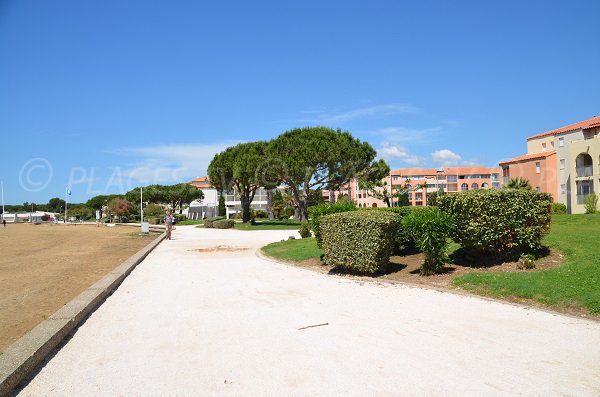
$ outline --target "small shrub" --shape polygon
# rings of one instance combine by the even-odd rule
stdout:
[[[187,216],[183,214],[175,214],[173,215],[176,222],[178,223],[187,219]]]
[[[502,258],[518,258],[520,254],[534,251],[540,247],[543,236],[548,232],[551,221],[551,208],[552,198],[550,194],[523,189],[493,189],[489,190],[474,190],[438,197],[437,202],[440,209],[452,216],[455,227],[452,233],[452,238],[466,250],[477,256],[492,255]]]
[[[566,214],[567,212],[567,208],[565,204],[561,203],[552,203],[552,213],[555,214]]]
[[[310,224],[307,222],[302,222],[299,229],[299,233],[302,239],[303,238],[308,238],[312,237],[311,231],[310,228]]]
[[[453,228],[453,221],[451,216],[436,207],[426,207],[413,210],[411,213],[402,219],[402,226],[408,233],[412,235],[417,245],[425,253],[425,259],[421,267],[421,274],[426,275],[430,275],[439,271],[449,259],[447,255],[448,245],[448,237]]]
[[[214,228],[214,223],[215,221],[224,220],[225,218],[226,217],[216,216],[218,217],[213,217],[205,219],[203,223],[205,228]]]
[[[255,218],[264,219],[264,218],[268,218],[268,213],[266,211],[262,210],[256,210],[255,213]]]
[[[391,212],[377,211],[349,211],[322,216],[320,224],[322,235],[322,247],[324,251],[324,262],[337,268],[357,273],[376,273],[384,269],[389,262],[394,244],[394,238],[400,225],[401,217],[397,214]]]
[[[598,197],[596,194],[592,193],[592,194],[587,195],[584,200],[585,212],[587,214],[592,214],[597,212]]]
[[[518,269],[534,269],[535,267],[535,256],[531,254],[522,254],[519,259],[517,266]]]
[[[229,229],[234,227],[235,223],[235,221],[231,219],[220,219],[222,220],[217,220],[212,222],[212,227],[218,229]]]
[[[311,220],[311,227],[315,235],[318,247],[321,248],[322,246],[322,242],[320,224],[320,218],[326,215],[357,210],[356,205],[352,202],[343,200],[336,203],[330,204],[326,203],[317,205],[309,208],[309,213]]]

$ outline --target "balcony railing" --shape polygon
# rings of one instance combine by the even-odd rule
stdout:
[[[579,177],[588,177],[593,176],[593,166],[591,165],[587,166],[584,166],[576,167],[576,176]]]

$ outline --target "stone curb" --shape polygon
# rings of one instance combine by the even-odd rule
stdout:
[[[69,302],[47,319],[38,325],[10,346],[6,350],[0,357],[0,396],[6,396],[28,376],[37,366],[71,331],[77,327],[82,320],[105,300],[121,283],[131,272],[165,237],[164,233],[123,262],[100,280]]]

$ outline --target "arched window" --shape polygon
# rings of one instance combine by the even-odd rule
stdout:
[[[577,177],[584,177],[593,176],[593,162],[592,157],[586,153],[582,153],[577,156],[576,161],[576,173]]]
[[[373,203],[372,206],[373,208],[377,208],[377,204],[375,203]]]
[[[467,183],[463,183],[461,186],[461,190],[464,191],[468,190],[468,185]]]
[[[478,189],[479,187],[477,183],[473,183],[471,186],[472,189]]]
[[[410,191],[412,188],[413,187],[409,184],[408,183],[405,187],[407,191]]]
[[[489,187],[488,183],[483,182],[481,188],[484,189],[488,189]]]

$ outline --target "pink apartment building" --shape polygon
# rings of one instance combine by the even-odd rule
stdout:
[[[481,167],[453,167],[431,168],[403,168],[396,170],[392,170],[386,179],[388,192],[396,187],[406,187],[408,191],[408,198],[411,206],[427,206],[427,194],[436,192],[440,189],[447,193],[478,189],[497,189],[502,186],[501,175],[502,171],[500,167]],[[324,192],[325,201],[331,201],[331,195],[335,194],[335,200],[342,194],[349,196],[361,208],[387,206],[384,202],[371,196],[366,190],[360,190],[356,179],[352,179],[349,184],[334,192]],[[398,199],[392,199],[392,206],[398,205]]]

